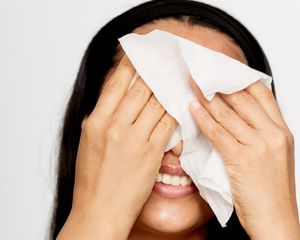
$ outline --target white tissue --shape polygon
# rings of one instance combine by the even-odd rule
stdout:
[[[179,158],[181,166],[184,170],[192,179],[199,190],[200,195],[207,201],[221,225],[225,227],[233,211],[233,206],[229,180],[222,158],[218,151],[214,148],[209,139],[204,136],[195,124],[189,111],[189,103],[196,97],[188,81],[189,75],[191,75],[202,91],[204,95],[208,100],[212,99],[216,92],[220,92],[229,94],[245,88],[260,79],[270,90],[272,78],[264,73],[255,70],[240,62],[221,53],[211,50],[193,42],[173,34],[157,29],[145,35],[133,33],[128,34],[118,39],[121,45],[137,71],[132,83],[140,76],[150,88],[158,100],[168,113],[177,120],[178,126],[169,141],[165,151],[171,150],[182,138],[183,142],[183,148],[182,153]]]

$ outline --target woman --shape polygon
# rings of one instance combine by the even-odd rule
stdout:
[[[181,179],[183,187],[190,184],[189,179],[180,167],[179,158],[182,148],[182,141],[169,151],[164,153],[165,147],[177,124],[174,118],[167,113],[140,77],[128,92],[128,84],[133,77],[135,70],[118,43],[118,38],[130,32],[145,34],[156,28],[173,33],[236,59],[252,67],[271,75],[271,71],[263,52],[253,36],[237,21],[223,11],[199,2],[172,0],[165,1],[150,1],[133,8],[117,17],[105,25],[94,37],[84,56],[66,113],[63,126],[60,150],[56,203],[53,216],[51,238],[60,240],[69,239],[169,239],[177,240],[186,239],[299,239],[299,225],[295,192],[293,136],[283,119],[276,103],[274,85],[272,87],[273,93],[258,81],[244,90],[228,95],[218,93],[211,102],[207,102],[191,79],[191,85],[204,108],[200,108],[197,102],[191,103],[190,111],[201,131],[207,136],[222,155],[231,183],[235,212],[225,228],[221,228],[208,204],[203,200],[197,192],[178,197],[166,197],[155,190],[156,181],[160,180],[158,174],[169,174]]]

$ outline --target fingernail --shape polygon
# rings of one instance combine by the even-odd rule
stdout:
[[[201,108],[201,106],[198,100],[193,100],[191,103],[191,107],[196,110]]]

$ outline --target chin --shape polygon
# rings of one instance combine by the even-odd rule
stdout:
[[[170,198],[163,196],[153,191],[152,192],[148,200],[145,204],[140,214],[135,223],[134,228],[140,231],[145,231],[160,234],[182,234],[190,232],[202,227],[210,220],[215,216],[208,204],[204,201],[197,191],[187,196],[180,198]]]

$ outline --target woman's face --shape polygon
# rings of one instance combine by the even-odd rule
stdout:
[[[167,196],[156,191],[152,191],[150,197],[144,206],[132,230],[132,234],[145,235],[145,231],[149,234],[159,235],[186,234],[197,231],[197,235],[205,232],[205,224],[215,216],[210,207],[201,197],[197,191],[188,195],[175,197]],[[180,36],[206,47],[225,54],[242,62],[247,64],[246,59],[241,49],[226,35],[206,27],[194,26],[193,27],[178,21],[170,19],[164,19],[136,28],[133,32],[140,34],[146,34],[157,28]],[[169,151],[165,153],[164,157],[162,161],[162,166],[168,166],[174,168],[180,167],[179,157],[182,150],[182,142],[179,142],[176,146]],[[107,76],[108,78],[113,71],[110,71]],[[167,171],[162,168],[161,172]],[[177,175],[172,173],[169,175]]]

